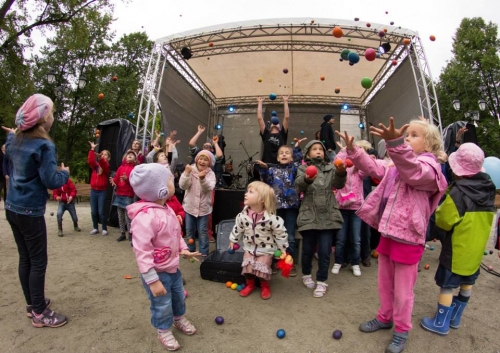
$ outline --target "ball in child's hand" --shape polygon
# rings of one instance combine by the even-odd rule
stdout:
[[[240,247],[241,246],[237,243],[235,243],[234,245],[233,243],[233,248],[234,250],[238,250]]]
[[[335,330],[332,335],[333,338],[337,340],[341,339],[342,335],[342,331],[340,330]]]
[[[344,164],[342,160],[340,159],[335,159],[334,164],[336,167],[340,167]]]
[[[312,166],[308,166],[305,171],[308,178],[312,178],[316,176],[318,172],[316,167],[311,165]]]
[[[274,257],[280,257],[282,253],[281,250],[276,250],[274,253]]]
[[[352,160],[348,159],[346,159],[345,162],[346,167],[349,168],[353,166],[353,164]]]
[[[216,324],[221,325],[224,323],[224,318],[220,316],[217,316],[215,319]]]
[[[286,335],[286,333],[284,329],[278,329],[276,334],[279,339],[283,339]]]
[[[227,252],[230,254],[234,254],[235,252],[235,250],[231,248],[228,248]]]

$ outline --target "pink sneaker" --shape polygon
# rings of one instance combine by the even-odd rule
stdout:
[[[181,346],[175,338],[171,330],[169,330],[165,332],[158,332],[158,338],[159,340],[167,350],[172,351],[178,350]]]
[[[174,321],[173,325],[179,330],[183,332],[184,334],[188,335],[192,335],[196,333],[196,328],[192,325],[188,319],[183,316],[180,320],[174,320]]]

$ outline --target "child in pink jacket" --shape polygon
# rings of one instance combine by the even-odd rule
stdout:
[[[396,324],[392,339],[385,352],[398,353],[404,350],[411,326],[411,320],[414,297],[413,289],[417,279],[418,263],[424,251],[427,225],[431,214],[436,208],[447,187],[447,183],[436,157],[442,147],[442,140],[438,129],[433,125],[421,120],[414,120],[398,129],[394,128],[394,120],[391,116],[388,128],[380,123],[378,128],[372,126],[370,130],[372,134],[380,137],[386,141],[388,153],[392,161],[387,165],[377,163],[362,149],[354,145],[353,140],[347,133],[343,134],[336,132],[346,143],[347,154],[357,168],[372,176],[381,180],[379,186],[369,194],[356,215],[372,227],[378,229],[382,235],[378,249],[378,288],[380,307],[377,316],[372,320],[361,324],[359,328],[362,332],[372,332],[382,329],[390,329]]]
[[[149,298],[152,317],[151,322],[158,332],[158,338],[167,350],[178,350],[180,346],[170,329],[172,325],[185,334],[192,335],[196,333],[196,329],[184,315],[186,310],[185,303],[185,296],[179,264],[180,255],[200,261],[194,257],[202,254],[195,252],[190,252],[181,235],[180,225],[173,211],[165,203],[168,196],[174,193],[174,185],[172,176],[169,170],[159,164],[154,163],[137,165],[130,174],[130,183],[136,195],[142,200],[126,207],[131,221],[131,228],[134,235],[133,247],[143,284]]]

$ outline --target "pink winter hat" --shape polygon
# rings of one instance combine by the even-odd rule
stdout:
[[[161,164],[155,163],[146,163],[135,166],[130,174],[129,181],[136,195],[141,199],[145,201],[154,202],[160,199],[168,198],[169,194],[167,183],[171,175],[170,170]]]
[[[46,117],[53,108],[53,104],[52,100],[48,97],[44,95],[40,94],[34,94],[28,98],[20,108],[16,114],[15,123],[18,128],[22,131],[28,130],[36,125],[39,120]]]
[[[463,176],[465,177],[472,176],[482,171],[482,166],[485,158],[484,153],[480,147],[473,143],[465,143],[460,146],[458,150],[450,155],[448,160],[451,168],[454,174],[458,176]]]
[[[204,155],[209,159],[210,163],[210,167],[213,168],[215,163],[215,157],[210,151],[206,150],[200,150],[197,154],[195,158],[195,162],[196,164],[198,160],[201,155]]]

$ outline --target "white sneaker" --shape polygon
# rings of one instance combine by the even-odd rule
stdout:
[[[339,272],[341,268],[342,265],[340,264],[335,263],[333,267],[332,268],[331,273],[334,274],[339,274]],[[358,267],[359,269],[359,266]]]
[[[92,235],[94,235],[98,233],[99,232],[98,229],[94,229],[89,233]]]
[[[108,234],[107,230],[103,230],[102,233],[103,236],[109,235]]]
[[[354,275],[355,276],[359,277],[360,275],[361,277],[361,273],[360,266],[358,265],[352,265],[351,268]]]

